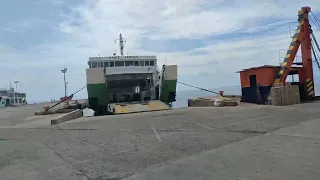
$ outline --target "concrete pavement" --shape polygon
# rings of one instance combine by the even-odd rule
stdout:
[[[0,108],[0,128],[10,128],[14,127],[21,128],[30,128],[34,127],[47,126],[51,124],[50,120],[56,117],[63,115],[64,114],[56,114],[41,116],[35,116],[34,114],[35,112],[44,111],[43,106],[47,104],[31,104],[29,105],[22,106],[16,107],[12,107]]]
[[[0,177],[7,179],[123,179],[247,179],[315,179],[320,175],[316,170],[319,166],[319,146],[320,124],[319,103],[313,103],[284,107],[262,106],[219,108],[186,108],[169,111],[90,118],[85,117],[54,126],[29,127],[19,128],[8,127],[0,129]]]
[[[218,180],[233,179],[244,179],[248,180],[265,179],[297,180],[301,179],[316,180],[319,178],[320,156],[319,158],[320,148],[320,119],[309,121],[290,127],[281,129],[264,135],[258,136],[234,143],[222,146],[216,149],[203,153],[181,159],[173,162],[169,164],[154,168],[127,178],[127,180],[153,180],[164,179],[169,180],[202,179],[214,179]]]

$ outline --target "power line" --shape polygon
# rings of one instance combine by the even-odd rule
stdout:
[[[311,16],[309,16],[314,25],[316,26],[319,31],[320,31],[320,22],[318,18],[317,18],[313,12],[311,12]]]
[[[314,41],[317,48],[320,53],[320,47],[316,39],[314,34],[312,33],[311,33],[313,41]]]
[[[47,111],[52,108],[67,100],[70,99],[72,99],[74,95],[81,91],[82,90],[88,86],[85,86],[83,87],[74,93],[69,96],[67,97],[69,98],[64,98],[54,105],[50,107],[45,111]]]
[[[311,13],[318,23],[320,23],[320,21],[315,14],[311,11]]]
[[[313,50],[317,56],[317,57],[320,61],[320,54],[319,56],[320,52],[320,50],[318,55],[318,53],[315,49],[314,51],[314,45],[312,41],[311,42],[311,43]]]
[[[316,47],[320,54],[320,48],[318,43],[313,33],[311,33],[312,37],[311,38],[311,48],[315,59],[315,63],[316,62],[319,69],[320,71],[320,65],[318,61],[319,58],[320,60],[320,57],[318,53],[314,48],[315,44],[316,46]]]
[[[191,87],[202,90],[203,91],[205,91],[213,93],[221,96],[221,94],[217,92],[216,92],[206,89],[195,86],[181,82],[177,81],[177,83],[178,83]]]
[[[320,27],[318,27],[318,26],[315,22],[311,17],[310,15],[310,19],[318,30],[320,31]]]
[[[315,61],[317,65],[319,70],[320,70],[320,65],[317,58],[318,56],[319,55],[315,53],[317,52],[315,52],[313,43],[311,40],[311,47],[315,60]]]

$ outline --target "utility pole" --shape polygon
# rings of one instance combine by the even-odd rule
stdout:
[[[62,69],[61,71],[64,75],[64,85],[65,97],[67,97],[67,87],[66,76],[67,68]]]

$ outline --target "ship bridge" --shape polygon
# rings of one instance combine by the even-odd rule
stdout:
[[[106,70],[106,75],[118,74],[122,74],[151,73],[155,73],[158,69],[157,64],[157,60],[156,56],[110,56],[108,57],[90,57],[88,62],[89,68],[105,68]]]

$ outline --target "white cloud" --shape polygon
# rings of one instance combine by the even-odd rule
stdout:
[[[6,45],[2,44],[0,44],[0,52],[3,56],[4,55],[8,53],[11,53],[14,49]]]
[[[292,2],[293,6],[287,6],[281,7],[283,1],[266,0],[263,2],[259,2],[251,0],[245,1],[235,0],[227,6],[223,4],[223,1],[215,1],[215,4],[208,0],[193,1],[189,0],[179,1],[170,1],[168,0],[164,2],[152,0],[136,0],[138,1],[114,0],[101,0],[94,3],[88,3],[73,9],[73,14],[77,16],[70,16],[69,20],[61,24],[61,31],[68,34],[78,43],[90,44],[94,49],[111,53],[116,47],[112,42],[120,31],[127,37],[128,41],[125,48],[130,52],[137,52],[142,51],[135,46],[139,38],[147,34],[154,39],[206,38],[212,35],[227,34],[238,30],[241,31],[254,32],[274,28],[287,22],[296,20],[297,12],[300,8],[299,1]],[[259,22],[270,19],[275,20],[281,21],[256,26]],[[315,5],[320,7],[320,2],[314,1]],[[252,39],[248,38],[249,42]]]
[[[55,5],[63,5],[64,3],[64,1],[62,0],[51,0],[51,3]]]
[[[86,83],[85,70],[89,56],[111,55],[116,49],[118,53],[118,45],[112,43],[121,31],[127,40],[125,51],[131,54],[145,55],[152,54],[157,55],[159,59],[159,65],[163,64],[165,55],[169,64],[178,64],[180,77],[196,76],[200,75],[199,79],[188,83],[214,87],[238,84],[239,78],[235,72],[243,68],[268,64],[275,64],[279,62],[279,49],[286,49],[290,43],[289,30],[284,24],[290,21],[297,21],[297,11],[304,5],[300,1],[294,0],[288,3],[284,0],[279,1],[271,0],[258,1],[250,0],[245,1],[235,0],[231,2],[206,0],[182,0],[178,1],[168,0],[163,1],[149,0],[107,0],[93,1],[89,0],[80,6],[72,7],[71,11],[58,26],[62,36],[66,36],[66,40],[53,43],[47,42],[37,46],[29,47],[25,50],[16,50],[1,57],[0,66],[7,68],[6,74],[7,80],[0,80],[0,87],[8,84],[8,80],[17,79],[22,82],[21,89],[26,90],[33,99],[41,99],[51,97],[59,97],[63,92],[62,76],[60,69],[67,65],[69,70],[67,77],[70,86],[69,93],[73,92]],[[170,52],[149,52],[139,45],[146,37],[155,40],[199,39],[206,43],[202,46],[195,46],[194,50]],[[320,1],[312,0],[310,4],[315,12],[320,10]],[[273,31],[258,35],[254,34],[241,37],[241,33],[258,33],[266,30]],[[201,51],[206,53],[195,55],[190,54]],[[238,32],[238,36],[234,36],[234,32]],[[9,61],[17,65],[13,67]],[[218,36],[224,34],[224,39]],[[213,36],[213,40],[208,38]],[[207,83],[210,78],[211,83]]]
[[[16,32],[16,30],[12,28],[4,28],[3,31],[6,32]]]

